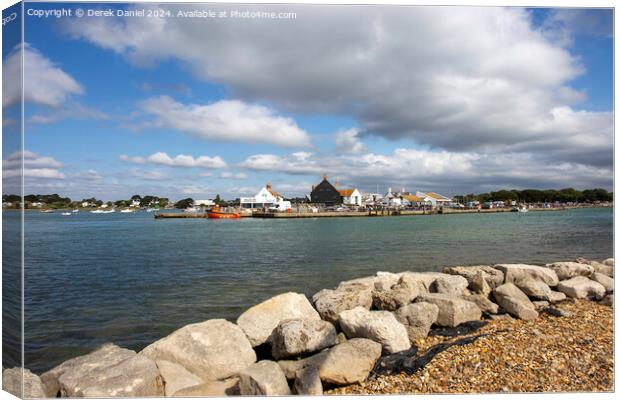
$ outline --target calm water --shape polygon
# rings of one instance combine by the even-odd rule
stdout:
[[[69,217],[56,214],[27,213],[26,220],[25,365],[39,373],[70,357],[82,354],[107,341],[136,350],[186,324],[213,318],[235,319],[245,308],[278,293],[291,290],[310,294],[346,279],[372,274],[377,271],[438,270],[447,265],[510,262],[541,263],[572,259],[578,256],[597,259],[611,257],[613,248],[613,211],[609,209],[585,209],[557,212],[546,212],[421,216],[417,217],[274,220],[245,219],[236,221],[216,221],[201,219],[156,220],[150,213],[97,215],[83,212]]]

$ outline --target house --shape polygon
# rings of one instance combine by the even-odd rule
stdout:
[[[362,206],[362,195],[360,191],[356,188],[352,189],[343,189],[337,190],[342,198],[343,204],[347,205]]]
[[[343,203],[343,198],[338,190],[327,180],[327,176],[325,174],[322,181],[317,185],[312,187],[312,190],[310,196],[311,202],[317,204],[323,204],[327,206],[339,205]]]
[[[403,205],[402,199],[401,192],[393,192],[391,187],[389,187],[387,192],[383,197],[381,201],[381,205],[387,207],[399,207]]]
[[[416,192],[416,196],[421,197],[428,198],[431,203],[432,207],[439,207],[448,206],[452,204],[453,200],[449,198],[434,192],[420,192]]]
[[[371,206],[377,205],[381,203],[382,196],[378,193],[366,193],[362,195],[362,202],[364,205]]]
[[[130,207],[140,207],[141,200],[139,199],[132,199],[131,202]]]
[[[254,209],[267,208],[272,207],[284,200],[282,196],[278,193],[273,190],[272,186],[269,182],[265,187],[260,190],[254,197],[240,197],[240,207],[244,209]]]
[[[432,200],[428,197],[422,197],[414,195],[408,194],[402,195],[402,205],[410,207],[428,207],[432,206]]]
[[[211,207],[215,205],[215,203],[214,201],[209,199],[204,199],[206,200],[195,200],[194,202],[194,206],[200,206]]]

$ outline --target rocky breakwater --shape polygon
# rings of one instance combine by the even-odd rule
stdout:
[[[459,329],[481,323],[480,319],[496,319],[506,315],[526,320],[537,319],[541,311],[560,318],[571,318],[552,304],[571,299],[587,299],[613,306],[614,275],[613,258],[600,262],[579,259],[569,262],[557,262],[545,265],[507,264],[447,267],[441,272],[380,272],[373,276],[342,282],[335,288],[321,290],[309,299],[304,294],[288,293],[280,294],[248,309],[234,322],[218,319],[187,325],[137,352],[108,343],[88,354],[68,360],[40,376],[19,368],[3,370],[3,389],[22,397],[127,397],[322,394],[324,389],[364,382],[372,375],[415,355],[414,342],[427,336],[432,329]]]

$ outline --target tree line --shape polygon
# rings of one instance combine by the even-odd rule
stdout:
[[[566,188],[558,190],[551,189],[543,190],[532,189],[518,190],[503,190],[485,193],[454,196],[455,200],[461,203],[472,201],[478,201],[482,203],[489,201],[514,201],[526,203],[555,203],[553,202],[567,203],[571,202],[576,203],[583,203],[606,202],[613,201],[613,193],[601,188],[589,189],[581,191],[573,188]]]

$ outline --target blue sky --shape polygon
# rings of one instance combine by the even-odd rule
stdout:
[[[236,20],[108,18],[25,18],[26,66],[25,161],[28,193],[59,193],[75,198],[95,196],[107,200],[128,197],[136,193],[181,198],[209,198],[218,193],[229,199],[250,194],[269,182],[287,196],[306,195],[324,172],[343,187],[386,191],[388,186],[455,194],[510,188],[612,187],[613,79],[611,10],[573,10],[477,8],[373,8],[297,6],[176,5],[165,7],[174,14],[179,10],[205,8],[225,11],[236,8],[297,12],[296,20]],[[25,7],[40,10],[61,6],[30,3]],[[64,8],[97,8],[67,3]],[[11,149],[5,146],[3,158],[8,161]],[[4,64],[12,57],[4,46]]]

